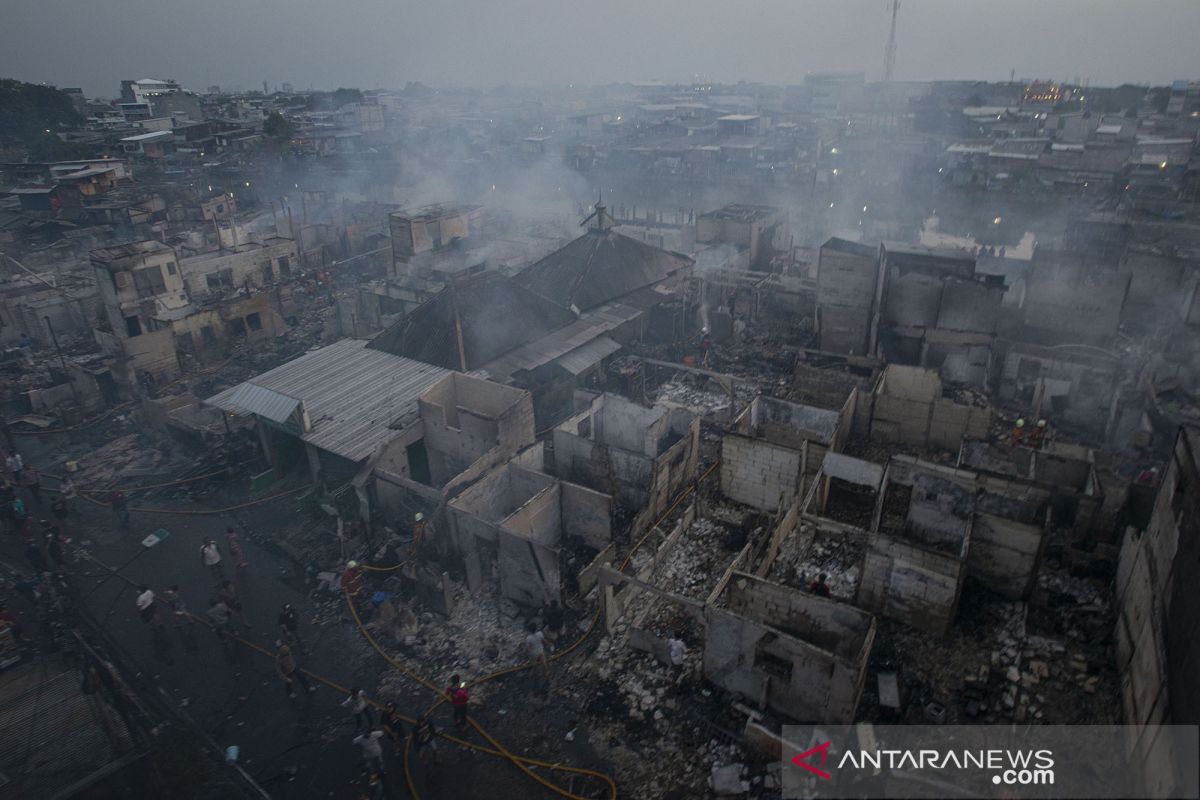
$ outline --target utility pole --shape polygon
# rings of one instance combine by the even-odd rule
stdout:
[[[899,4],[899,0],[893,0],[890,31],[885,53],[884,76],[884,82],[891,82],[893,78],[896,55],[896,26]]]

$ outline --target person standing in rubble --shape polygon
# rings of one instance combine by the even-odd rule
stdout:
[[[470,696],[468,688],[459,674],[453,674],[446,689],[446,695],[450,701],[453,709],[453,721],[460,728],[465,728],[467,721],[467,716]]]
[[[712,345],[712,339],[708,327],[706,326],[701,328],[701,333],[698,343],[700,366],[707,368],[710,366],[710,353]]]
[[[1039,420],[1029,433],[1028,441],[1031,448],[1040,449],[1044,442],[1047,431],[1047,420],[1043,418]]]
[[[1023,418],[1017,420],[1011,432],[1010,443],[1014,446],[1022,445],[1025,435],[1025,421]]]
[[[20,454],[14,450],[10,450],[5,460],[5,467],[13,486],[18,486],[21,484],[22,474],[24,467],[23,460]]]
[[[530,622],[527,627],[527,634],[524,641],[525,650],[529,661],[539,664],[547,684],[550,680],[550,672],[544,644],[544,634],[535,623]]]
[[[676,684],[680,683],[683,677],[685,670],[685,662],[687,651],[687,647],[678,634],[672,634],[667,642],[668,654],[674,679]]]
[[[544,628],[547,641],[551,649],[556,649],[560,638],[564,632],[564,610],[557,599],[552,599],[543,613]]]
[[[425,542],[428,533],[427,526],[423,512],[417,512],[414,516],[412,532],[412,555],[415,557]]]
[[[347,562],[347,564],[341,579],[341,585],[353,604],[357,607],[362,591],[362,572],[357,562],[352,560]]]
[[[72,480],[68,476],[61,479],[59,490],[60,494],[60,498],[63,502],[65,508],[68,513],[75,510],[76,501],[78,494]]]
[[[809,593],[818,596],[826,598],[830,598],[830,589],[827,583],[827,574],[821,573],[809,586]]]

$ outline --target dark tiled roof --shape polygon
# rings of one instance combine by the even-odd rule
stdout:
[[[457,340],[456,315],[461,327],[467,369],[472,370],[524,344],[574,321],[575,317],[571,312],[544,299],[497,273],[487,272],[458,282],[452,290],[447,288],[375,338],[368,347],[452,369],[460,369]]]
[[[657,248],[608,229],[603,231],[593,229],[537,262],[516,276],[516,281],[534,293],[564,308],[574,308],[584,311],[618,299],[627,294],[658,282],[691,265],[692,259],[683,255]]]

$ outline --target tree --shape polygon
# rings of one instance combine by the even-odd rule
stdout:
[[[965,102],[965,106],[977,108],[984,106],[984,99],[977,93],[969,96]]]
[[[69,96],[54,87],[27,83],[9,79],[0,79],[0,146],[9,146],[53,148],[52,138],[57,142],[56,133],[79,128],[85,121],[75,108]]]
[[[279,142],[289,141],[295,132],[295,127],[293,123],[278,112],[272,112],[264,122],[263,130],[265,135]]]
[[[339,108],[350,103],[357,103],[362,101],[363,97],[361,90],[354,88],[338,88],[332,93],[331,100],[334,108]]]

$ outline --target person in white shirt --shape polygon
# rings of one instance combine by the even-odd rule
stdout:
[[[356,732],[364,721],[365,723],[365,730],[370,731],[373,721],[370,708],[368,704],[365,692],[357,687],[352,687],[346,699],[342,701],[341,705],[349,708],[355,719]]]
[[[211,538],[206,538],[200,549],[201,560],[203,565],[209,568],[219,583],[224,581],[221,553],[215,541]]]
[[[540,663],[546,679],[550,678],[548,663],[545,653],[544,640],[544,634],[535,623],[530,622],[527,627],[528,633],[524,641],[525,650],[530,661]]]
[[[136,599],[136,606],[143,622],[148,623],[157,624],[157,605],[155,593],[144,584],[138,587],[139,594]]]
[[[355,737],[352,742],[360,746],[364,760],[369,771],[381,773],[385,772],[380,741],[384,734],[379,730],[370,730]]]
[[[16,485],[20,486],[22,475],[22,471],[24,467],[21,455],[15,451],[10,451],[5,460],[6,469],[11,476],[12,482]]]

